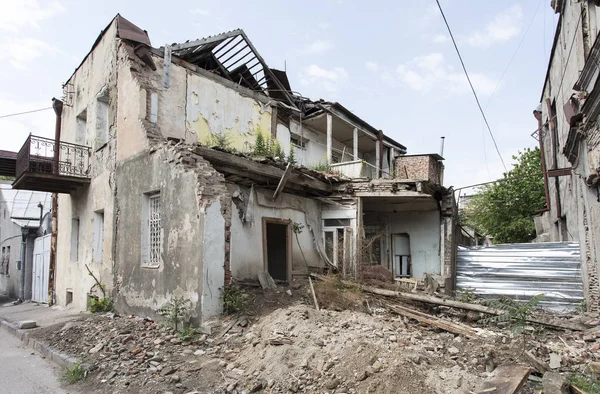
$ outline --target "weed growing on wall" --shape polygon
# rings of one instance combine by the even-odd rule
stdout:
[[[235,150],[231,146],[231,141],[228,133],[225,132],[221,133],[212,133],[208,136],[205,144],[212,147],[216,147],[221,150],[227,151],[231,151]]]
[[[223,291],[221,297],[223,305],[223,313],[227,315],[234,314],[238,312],[242,309],[244,305],[246,300],[244,294],[238,286],[232,285],[228,285],[223,288]]]

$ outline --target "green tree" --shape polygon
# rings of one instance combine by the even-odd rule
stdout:
[[[465,222],[482,232],[493,236],[496,243],[518,243],[529,242],[535,238],[535,232],[534,217],[537,211],[545,207],[545,197],[543,179],[541,168],[540,151],[537,147],[533,149],[527,149],[512,158],[516,161],[511,170],[505,174],[498,182],[481,187],[470,203],[465,218]]]

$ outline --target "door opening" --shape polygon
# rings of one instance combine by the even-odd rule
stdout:
[[[393,255],[393,268],[392,272],[395,277],[411,277],[412,273],[410,250],[410,238],[408,234],[405,233],[401,234],[396,234],[392,235]]]
[[[289,243],[289,221],[277,219],[270,219],[264,218],[264,226],[265,232],[263,241],[264,241],[266,265],[268,272],[274,280],[285,281],[289,281],[291,254],[291,249]]]

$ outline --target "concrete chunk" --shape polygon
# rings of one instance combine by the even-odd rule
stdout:
[[[20,321],[17,323],[17,327],[20,329],[31,329],[37,327],[36,321],[30,320],[23,320],[25,321]]]

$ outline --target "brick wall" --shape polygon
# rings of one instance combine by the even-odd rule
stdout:
[[[441,165],[434,157],[427,155],[422,155],[418,156],[401,156],[396,159],[395,166],[395,178],[398,179],[403,180],[410,179],[408,180],[428,181],[438,184],[442,184],[441,173]]]

